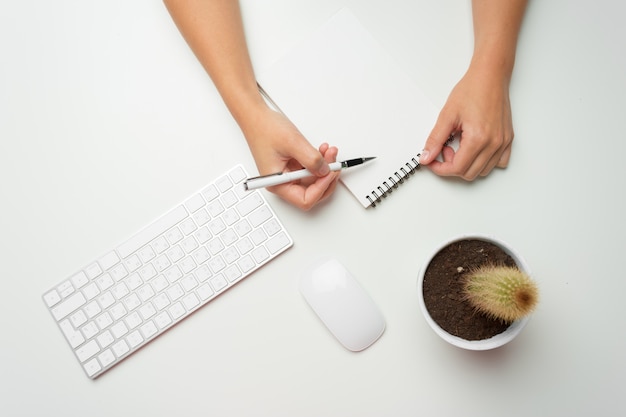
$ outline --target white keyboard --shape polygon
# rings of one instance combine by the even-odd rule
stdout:
[[[97,377],[199,308],[292,246],[293,241],[260,192],[244,190],[243,181],[248,177],[243,167],[238,165],[106,254],[91,263],[43,295],[43,299],[87,375],[91,378]]]

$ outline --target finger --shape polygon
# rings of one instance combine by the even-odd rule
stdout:
[[[325,176],[318,178],[313,184],[306,185],[299,183],[290,183],[268,188],[272,192],[289,203],[305,211],[309,210],[331,194],[335,187],[338,176],[338,172],[333,172]]]
[[[330,169],[321,152],[315,148],[307,141],[303,140],[304,141],[297,141],[291,149],[291,157],[299,162],[302,166],[310,171],[314,175],[319,177],[327,175]]]
[[[436,157],[440,154],[444,145],[451,135],[456,129],[456,121],[446,115],[445,109],[441,111],[441,112],[436,123],[428,137],[420,156],[420,164],[427,165],[434,161]]]
[[[513,143],[509,143],[506,147],[499,159],[497,163],[497,167],[501,168],[505,168],[508,166],[511,154],[512,144]]]

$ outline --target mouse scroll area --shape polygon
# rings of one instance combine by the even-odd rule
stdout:
[[[353,351],[361,351],[373,344],[382,334],[385,328],[385,321],[380,311],[370,296],[349,271],[337,260],[333,258],[323,258],[307,268],[303,273],[300,280],[300,291],[309,305],[329,330],[346,349]]]

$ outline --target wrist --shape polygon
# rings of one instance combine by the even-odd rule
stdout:
[[[255,84],[247,88],[236,91],[230,91],[228,95],[224,95],[224,101],[234,119],[246,137],[248,137],[247,132],[257,125],[263,114],[269,109],[265,101],[258,90]]]
[[[486,81],[499,83],[504,87],[508,87],[510,82],[514,65],[515,57],[514,53],[510,53],[497,45],[484,45],[475,49],[470,64],[468,71],[475,74],[479,74]]]

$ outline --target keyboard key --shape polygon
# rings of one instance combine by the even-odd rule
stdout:
[[[96,281],[101,291],[104,291],[111,287],[114,283],[114,282],[110,274],[106,273],[98,278]]]
[[[128,345],[125,340],[120,340],[120,341],[113,345],[112,349],[115,354],[118,358],[120,358],[130,351],[130,349]]]
[[[231,226],[240,219],[240,218],[235,209],[230,209],[225,212],[223,216],[224,222],[225,222],[227,226]]]
[[[256,265],[256,264],[252,258],[252,257],[248,256],[244,256],[238,263],[239,266],[243,272],[243,273],[247,273],[253,269]]]
[[[197,229],[197,227],[194,222],[192,218],[188,218],[179,225],[180,230],[182,231],[184,235],[188,235]]]
[[[183,234],[178,227],[174,227],[167,232],[165,236],[170,244],[173,245],[177,243],[181,240],[182,240],[184,236]]]
[[[86,275],[83,271],[80,271],[71,278],[72,281],[76,289],[79,289],[89,282],[89,280]]]
[[[146,303],[148,304],[143,305],[139,310],[140,315],[142,316],[144,320],[146,320],[150,318],[156,314],[156,310],[152,304],[150,303]]]
[[[244,219],[236,224],[235,223],[234,229],[240,237],[244,236],[249,233],[253,229],[248,221]]]
[[[194,213],[193,218],[195,222],[198,226],[202,226],[208,222],[211,218],[207,211],[204,208],[198,211],[199,212]]]
[[[255,192],[247,197],[240,203],[236,206],[237,210],[241,216],[246,216],[256,208],[257,208],[263,204],[263,200],[259,193]]]
[[[118,303],[112,307],[109,311],[114,320],[117,321],[119,320],[126,315],[127,311],[122,303]]]
[[[211,285],[216,292],[218,292],[226,287],[228,284],[225,278],[220,274],[213,278],[209,281]]]
[[[289,238],[285,235],[287,234],[281,232],[281,233],[270,239],[266,244],[267,247],[272,254],[274,254],[286,247],[291,243]]]
[[[215,186],[216,185],[208,185],[202,192],[202,194],[205,198],[207,202],[209,202],[213,200],[219,196],[220,194],[218,190]]]
[[[142,263],[137,254],[134,254],[124,261],[124,262],[129,272],[133,272],[137,270],[140,266],[141,267]]]
[[[236,166],[170,210],[115,248],[91,262],[77,273],[62,280],[43,295],[43,300],[88,376],[95,378],[194,311],[221,294],[291,245],[291,239],[259,191],[245,191],[243,183],[247,175],[241,166]]]
[[[95,322],[90,322],[81,328],[81,330],[83,334],[86,339],[90,339],[97,335],[99,330]]]
[[[176,262],[181,259],[185,256],[185,253],[181,246],[177,245],[173,247],[167,252],[168,256],[172,262]]]
[[[110,270],[110,276],[117,282],[129,275],[123,263],[122,265],[121,263],[116,266]]]
[[[85,272],[88,278],[92,279],[98,276],[102,273],[102,270],[98,264],[99,263],[94,263],[92,264],[86,268]]]
[[[56,290],[51,290],[51,291],[45,294],[44,296],[44,300],[46,303],[48,307],[52,307],[62,299]]]
[[[133,329],[140,325],[142,322],[141,318],[137,312],[133,312],[125,318],[127,326],[129,329]]]
[[[174,320],[181,318],[185,313],[186,312],[184,308],[180,302],[177,302],[169,308],[169,312]]]
[[[85,361],[93,356],[101,350],[95,340],[92,340],[82,346],[75,351],[78,358],[81,362],[85,362]]]
[[[59,323],[61,329],[70,344],[71,348],[76,348],[86,340],[80,332],[75,330],[73,325],[66,319]]]
[[[111,327],[111,331],[114,336],[118,339],[124,335],[128,332],[128,328],[126,326],[124,322],[118,322],[113,326]]]
[[[263,227],[269,236],[272,236],[283,229],[275,219],[271,219],[273,220],[268,221]]]
[[[129,334],[129,335],[126,339],[132,349],[138,346],[143,342],[143,338],[138,330],[137,330],[133,332]]]
[[[211,297],[210,296],[214,294],[213,290],[211,288],[208,284],[203,284],[198,288],[197,292],[199,296],[202,300],[206,300]]]
[[[219,190],[223,193],[231,188],[232,188],[233,184],[229,177],[228,176],[224,176],[217,180],[216,185]]]
[[[103,309],[106,309],[115,303],[115,299],[112,294],[111,292],[106,292],[97,298],[98,302]]]
[[[256,227],[260,225],[267,220],[272,217],[272,214],[268,207],[264,206],[253,212],[248,218],[252,226]]]
[[[235,193],[231,191],[229,191],[223,195],[221,199],[222,203],[223,203],[224,207],[229,208],[239,201],[239,200]]]
[[[239,183],[248,177],[245,171],[240,167],[237,167],[235,168],[229,172],[229,176],[230,176],[234,183]]]
[[[204,200],[200,194],[195,194],[195,195],[188,199],[185,205],[189,212],[193,213],[205,205],[205,201]]]
[[[70,316],[70,320],[74,328],[78,328],[87,322],[87,318],[85,314],[82,310],[79,310]]]
[[[158,257],[157,257],[154,262],[155,269],[159,272],[161,272],[171,265],[171,263],[169,260],[166,255],[162,255]]]
[[[102,369],[98,361],[94,357],[94,359],[90,361],[84,365],[84,368],[88,376],[90,376],[90,377],[94,375]]]
[[[263,229],[256,229],[250,234],[250,238],[255,245],[258,245],[265,241],[268,237],[266,233]]]
[[[152,321],[149,321],[140,328],[140,330],[142,334],[145,339],[148,339],[157,333],[157,329],[155,325]]]
[[[223,242],[226,246],[229,246],[237,241],[239,237],[238,236],[233,229],[228,229],[220,235],[220,237]]]
[[[107,328],[113,321],[113,320],[108,312],[105,312],[99,316],[96,320],[96,322],[99,328],[103,330]]]
[[[97,296],[100,292],[99,288],[98,287],[95,282],[92,282],[92,283],[88,285],[83,289],[83,293],[87,299],[88,300],[90,300]]]
[[[209,223],[208,227],[210,231],[213,235],[217,235],[219,234],[226,229],[226,225],[222,219],[218,218],[219,219],[216,219],[210,223]]]
[[[224,271],[224,276],[231,282],[235,281],[242,276],[242,274],[238,267],[235,265],[233,265],[229,267]]]
[[[153,302],[157,310],[162,310],[170,304],[170,301],[166,294],[162,293],[160,294],[154,298]]]
[[[70,281],[68,280],[67,280],[57,287],[57,289],[59,293],[62,298],[65,298],[74,292],[74,288]]]
[[[64,301],[56,306],[52,309],[52,313],[56,320],[58,321],[64,318],[78,308],[85,304],[87,300],[85,298],[82,293],[75,293],[68,298]]]
[[[207,245],[208,249],[212,255],[216,255],[224,249],[224,245],[220,239],[218,238],[214,238],[214,239],[210,241]]]
[[[218,216],[223,212],[224,212],[224,207],[219,200],[217,200],[210,203],[207,207],[207,209],[210,215],[214,218]]]
[[[155,238],[187,217],[187,210],[181,205],[180,205],[154,222],[132,237],[122,245],[118,247],[118,251],[123,258],[125,258]]]
[[[180,283],[185,291],[186,292],[188,293],[195,288],[198,284],[194,277],[191,275],[189,275],[181,279]]]
[[[176,301],[177,300],[185,294],[185,293],[182,288],[179,284],[175,284],[167,290],[167,294],[172,301]]]
[[[195,307],[199,304],[199,300],[198,299],[194,293],[190,293],[190,294],[183,298],[182,302],[186,309],[189,310],[193,309]]]
[[[100,362],[103,367],[106,367],[115,361],[115,357],[113,353],[110,349],[107,349],[107,350],[101,353],[98,357],[99,362]]]
[[[243,255],[247,253],[254,248],[254,246],[252,242],[246,237],[238,241],[235,246],[236,246],[237,250]]]
[[[178,267],[179,266],[174,265],[173,267],[164,272],[164,275],[170,283],[174,283],[175,282],[183,276],[183,275],[181,271]]]
[[[172,320],[166,310],[155,317],[154,321],[159,328],[162,329],[166,328],[171,322],[172,324]]]
[[[125,306],[128,311],[132,311],[140,305],[141,305],[141,301],[138,296],[137,294],[133,293],[132,294],[125,298],[124,301]]]
[[[151,245],[157,254],[160,254],[169,248],[169,244],[164,236],[159,236],[158,238],[153,241]]]
[[[112,289],[112,293],[114,297],[118,300],[129,294],[129,290],[125,283],[122,282]]]
[[[84,307],[84,311],[89,319],[90,319],[94,317],[102,311],[100,307],[96,301],[94,300],[88,304]]]
[[[111,333],[111,332],[108,330],[98,336],[96,340],[98,341],[99,345],[103,348],[105,348],[112,344],[115,340],[115,339]]]
[[[155,292],[155,293],[159,293],[163,290],[169,286],[169,282],[167,280],[163,275],[160,275],[154,279],[151,283]]]
[[[103,271],[104,270],[105,271],[109,269],[113,266],[117,264],[120,260],[118,256],[115,252],[116,251],[112,251],[110,252],[104,256],[98,261]]]
[[[261,246],[256,249],[251,253],[253,257],[257,263],[261,263],[265,260],[269,258],[269,254],[265,248]]]
[[[208,266],[206,265],[202,265],[195,271],[195,275],[197,279],[201,282],[203,282],[207,279],[212,276],[212,274]]]
[[[143,282],[143,281],[139,274],[136,273],[131,275],[124,281],[128,288],[128,289],[132,291],[138,288]]]
[[[206,248],[202,247],[196,251],[192,254],[193,259],[195,260],[196,264],[201,264],[203,263],[210,258],[210,256]]]
[[[148,245],[144,247],[138,252],[139,256],[143,263],[149,262],[151,260],[156,256],[156,254],[152,247]]]

